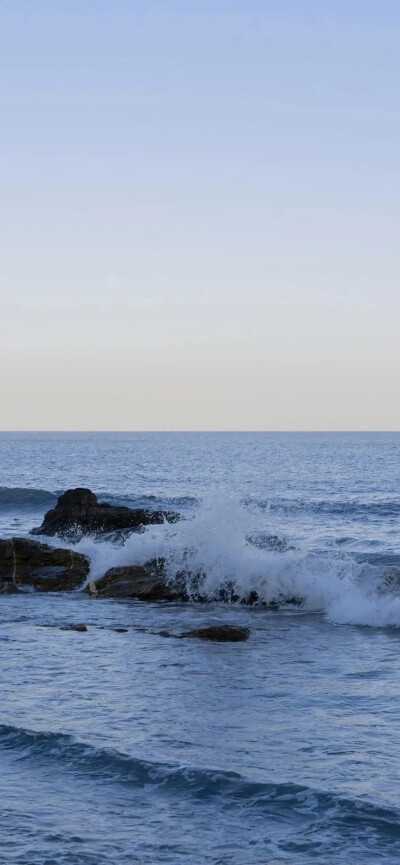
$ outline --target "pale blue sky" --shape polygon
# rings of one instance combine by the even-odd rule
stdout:
[[[125,0],[0,0],[0,296],[1,428],[161,429],[198,428],[291,429],[400,428],[398,331],[400,322],[400,182],[399,163],[400,5],[394,2],[287,0],[160,2]]]

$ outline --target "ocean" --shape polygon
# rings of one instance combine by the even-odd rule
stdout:
[[[153,525],[128,537],[84,538],[73,546],[90,557],[92,580],[114,565],[143,563],[155,556],[165,556],[171,576],[180,569],[203,571],[207,604],[89,598],[84,592],[0,596],[0,863],[36,865],[263,865],[400,862],[400,582],[387,592],[380,590],[388,569],[400,568],[400,433],[0,433],[0,537],[26,536],[66,488],[88,486],[105,502],[177,510],[183,517],[178,523]],[[164,628],[173,633],[220,622],[244,625],[252,631],[247,642],[233,644],[163,638],[157,633]],[[241,599],[254,590],[263,601],[283,600],[277,608],[217,602],[218,589],[229,579]],[[66,628],[79,622],[87,623],[86,634]],[[301,605],[287,605],[284,598],[301,597]],[[46,542],[72,546],[51,538]]]

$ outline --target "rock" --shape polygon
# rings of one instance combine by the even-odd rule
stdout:
[[[1,583],[0,584],[0,594],[14,594],[18,593],[18,589],[14,582],[3,582]]]
[[[89,562],[86,557],[71,550],[52,547],[26,538],[14,538],[6,540],[0,540],[0,585],[8,592],[5,586],[31,586],[39,591],[61,591],[75,589],[81,587],[89,571]]]
[[[128,631],[128,629],[126,628],[115,628],[114,631],[118,633],[127,633]]]
[[[58,535],[72,538],[76,538],[84,534],[104,533],[124,529],[137,529],[145,525],[167,522],[176,522],[179,518],[178,514],[166,511],[155,511],[144,509],[133,509],[121,506],[115,506],[105,503],[99,503],[95,494],[88,489],[82,488],[68,490],[58,498],[56,507],[47,512],[41,526],[31,530],[31,534],[50,535]]]
[[[195,629],[183,633],[179,636],[222,642],[235,642],[244,641],[248,639],[250,635],[250,630],[246,627],[230,625],[218,625]]]
[[[61,630],[66,631],[86,632],[88,631],[88,627],[83,623],[79,623],[77,624],[66,624],[61,626]]]
[[[182,594],[176,589],[170,587],[163,580],[155,565],[150,564],[145,566],[134,566],[116,567],[109,569],[103,577],[90,583],[87,590],[92,597],[116,597],[135,598],[148,601],[163,600],[174,600],[178,598],[182,598]]]

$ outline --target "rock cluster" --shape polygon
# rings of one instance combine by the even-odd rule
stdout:
[[[168,578],[164,559],[155,559],[145,564],[111,568],[100,578],[87,583],[90,563],[86,556],[64,547],[53,547],[36,540],[17,537],[0,541],[0,594],[11,594],[31,590],[52,592],[83,589],[93,598],[133,598],[142,601],[185,601],[189,599],[187,585],[191,585],[190,598],[200,602],[208,600],[201,594],[205,574],[178,573],[172,583]],[[178,521],[179,515],[168,511],[137,509],[100,503],[92,490],[83,488],[69,490],[59,497],[57,505],[46,513],[41,526],[32,530],[31,534],[57,536],[75,540],[85,534],[99,534],[118,532],[117,537],[147,525]],[[193,629],[175,636],[220,642],[239,642],[247,640],[250,633],[247,628],[223,624]],[[227,581],[214,600],[257,604],[260,600],[254,591],[245,599],[237,597],[234,583]],[[399,583],[399,574],[390,573],[381,590],[388,590]],[[83,622],[68,628],[80,632],[88,631]],[[277,539],[263,539],[261,544],[277,547]],[[159,636],[173,636],[168,631],[162,631]],[[291,598],[291,603],[299,603],[301,599]],[[115,628],[119,632],[124,633],[127,628]],[[278,606],[280,598],[269,606]]]

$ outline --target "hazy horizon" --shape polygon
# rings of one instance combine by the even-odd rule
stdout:
[[[382,4],[340,0],[323,8],[314,0],[278,2],[210,0],[187,7],[183,0],[136,2],[22,0],[0,4],[0,103],[2,122],[0,225],[1,235],[0,294],[1,430],[140,431],[396,431],[400,429],[398,332],[400,321],[399,272],[400,177],[398,172],[400,7],[391,0]]]

